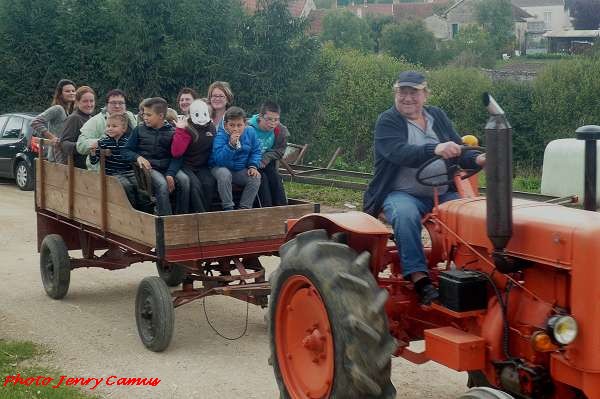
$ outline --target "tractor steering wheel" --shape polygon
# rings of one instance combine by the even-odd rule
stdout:
[[[423,176],[423,173],[432,163],[443,158],[440,156],[436,155],[425,162],[420,166],[416,173],[416,180],[423,185],[433,187],[438,187],[448,185],[453,183],[453,178],[449,178],[443,181],[436,180],[441,176],[454,176],[460,172],[466,172],[460,176],[461,180],[467,179],[477,173],[481,169],[462,169],[458,164],[454,164],[447,168],[446,173],[427,176]],[[468,146],[462,145],[461,147],[462,151],[469,150],[473,150],[485,152],[485,147],[473,146]],[[432,179],[436,179],[435,181],[431,181]]]

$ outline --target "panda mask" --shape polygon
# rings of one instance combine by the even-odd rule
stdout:
[[[193,123],[197,125],[203,126],[208,124],[211,120],[209,111],[208,106],[203,100],[197,99],[192,102],[189,109],[189,115]]]

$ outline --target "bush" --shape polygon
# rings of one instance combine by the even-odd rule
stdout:
[[[327,47],[323,55],[333,67],[335,71],[333,80],[327,90],[323,107],[322,119],[309,152],[312,158],[320,158],[324,164],[329,159],[337,147],[343,147],[342,162],[351,165],[372,165],[373,145],[373,131],[378,115],[393,104],[392,86],[399,72],[413,68],[410,64],[386,55],[363,54],[355,50],[339,50]]]
[[[487,76],[477,69],[445,68],[430,73],[428,78],[431,94],[428,103],[442,108],[453,122],[456,129],[460,134],[474,134],[482,138],[483,127],[487,118],[487,114],[482,104],[482,94],[490,90],[492,86],[491,80]]]
[[[381,34],[381,49],[393,57],[406,59],[409,63],[420,64],[426,66],[434,66],[437,62],[436,39],[432,33],[426,29],[425,25],[420,21],[406,21],[398,24],[391,24],[384,27]]]
[[[545,143],[557,138],[574,137],[576,129],[582,125],[595,124],[600,124],[600,67],[600,57],[576,57],[569,60],[558,61],[547,66],[537,78],[534,84],[533,110],[536,122],[536,129],[544,138]]]
[[[519,169],[541,167],[543,161],[543,157],[545,146],[544,139],[540,132],[536,130],[536,115],[531,112],[533,100],[533,89],[532,84],[527,82],[501,81],[494,83],[493,88],[491,93],[506,113],[507,118],[513,129],[513,158],[515,167]]]

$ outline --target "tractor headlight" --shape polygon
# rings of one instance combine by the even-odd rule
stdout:
[[[578,326],[576,321],[573,317],[564,315],[556,315],[551,317],[548,321],[548,330],[549,332],[556,342],[562,345],[568,345],[572,343],[576,338],[578,334]]]

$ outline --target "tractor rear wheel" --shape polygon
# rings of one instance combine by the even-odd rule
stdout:
[[[174,328],[174,309],[171,294],[165,282],[161,278],[154,276],[143,278],[138,288],[135,306],[135,313],[138,332],[143,344],[152,351],[157,352],[161,352],[167,348],[171,340]]]
[[[314,230],[300,234],[280,248],[281,265],[271,276],[271,298],[269,312],[269,328],[271,355],[270,361],[273,366],[282,399],[342,398],[347,399],[395,399],[396,391],[390,379],[391,367],[391,357],[396,349],[396,341],[389,333],[388,322],[384,307],[388,297],[387,291],[379,288],[369,268],[370,255],[367,251],[359,255],[345,244],[334,242],[328,237],[325,230]]]
[[[502,391],[487,387],[477,387],[471,389],[464,394],[457,399],[514,399],[512,396]]]
[[[70,276],[71,270],[68,250],[65,242],[61,236],[57,234],[49,234],[43,238],[40,250],[40,270],[43,286],[48,296],[54,299],[60,299],[64,298],[68,291],[70,283]]]

